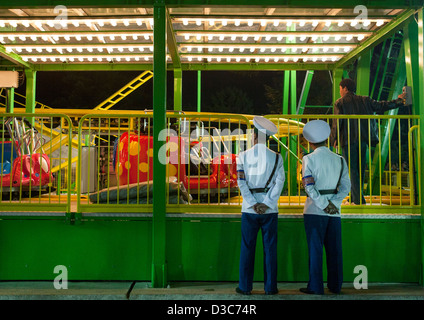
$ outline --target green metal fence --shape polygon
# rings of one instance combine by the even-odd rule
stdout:
[[[153,148],[152,113],[147,111],[134,114],[117,114],[109,115],[89,114],[82,117],[79,123],[79,151],[77,181],[77,211],[85,216],[98,216],[104,213],[125,213],[129,216],[137,216],[152,212],[153,182]],[[160,196],[166,203],[169,212],[223,212],[222,204],[227,204],[226,209],[237,210],[232,208],[229,196],[240,196],[236,183],[236,167],[235,159],[243,145],[250,145],[249,135],[251,125],[249,119],[242,115],[177,113],[172,112],[167,114],[167,125],[160,139],[166,142],[160,152],[159,156],[166,172],[168,190],[166,194]],[[240,200],[235,204],[240,206]]]
[[[420,174],[420,162],[419,117],[407,115],[374,115],[370,116],[360,115],[341,116],[329,115],[268,115],[267,117],[278,125],[287,123],[288,119],[295,119],[305,123],[316,118],[326,121],[331,125],[334,121],[336,130],[336,147],[331,145],[329,139],[327,146],[335,152],[342,155],[340,134],[342,120],[347,128],[348,138],[348,146],[356,142],[360,148],[361,144],[366,144],[365,164],[359,161],[359,171],[365,166],[365,173],[363,178],[360,174],[360,192],[364,194],[367,205],[371,205],[374,210],[385,206],[384,210],[389,213],[392,208],[395,212],[399,212],[399,205],[403,209],[421,204],[420,191],[421,187]],[[308,153],[312,151],[307,141],[299,133],[302,127],[288,126],[287,139],[273,139],[278,142],[278,149],[289,155],[285,158],[287,174],[287,198],[281,198],[279,206],[283,205],[282,200],[286,200],[285,205],[303,204],[305,195],[302,189],[300,172],[302,154]],[[379,141],[374,143],[369,133],[367,138],[354,141],[349,135],[352,125],[357,125],[360,132],[362,126],[366,126],[370,133],[372,125],[378,133]],[[344,205],[352,205],[351,195],[345,199]],[[348,160],[349,174],[352,174],[352,163]],[[361,203],[360,207],[364,207],[365,203]]]
[[[53,211],[61,215],[75,213],[88,217],[137,217],[150,216],[153,210],[153,120],[152,111],[130,113],[115,112],[106,114],[95,113],[82,116],[78,121],[78,129],[72,126],[71,119],[63,114],[45,113],[41,114],[5,114],[0,117],[1,141],[0,211],[17,215],[21,212],[31,212],[35,215]],[[379,138],[379,143],[366,151],[365,163],[360,163],[360,168],[365,167],[365,175],[361,179],[361,190],[366,200],[366,205],[351,206],[351,197],[346,197],[342,212],[367,213],[418,213],[421,203],[419,116],[405,115],[363,116],[305,115],[266,115],[277,125],[279,132],[269,140],[268,146],[283,155],[286,174],[286,183],[279,201],[280,214],[301,213],[306,197],[301,181],[302,156],[311,150],[302,135],[303,124],[313,119],[321,119],[336,124],[338,132],[342,121],[346,121],[349,133],[351,121],[359,126],[371,127],[373,121]],[[167,192],[159,197],[166,203],[166,213],[240,213],[242,198],[236,182],[236,159],[238,154],[251,146],[252,116],[227,114],[168,112],[166,116],[166,128],[159,138],[165,142],[158,155],[166,175]],[[340,142],[336,149],[328,143],[328,147],[341,154]],[[38,177],[44,172],[48,172],[44,180]],[[369,136],[366,145],[373,145]]]
[[[10,114],[6,113],[0,116],[0,135],[1,139],[0,150],[0,192],[1,196],[0,203],[0,211],[7,213],[26,212],[32,212],[32,215],[42,215],[47,212],[55,212],[62,216],[71,211],[71,177],[67,174],[67,170],[72,167],[72,130],[65,130],[61,129],[61,123],[65,122],[71,127],[70,120],[68,116],[62,114],[48,113],[41,115],[25,113],[20,114],[16,113]]]

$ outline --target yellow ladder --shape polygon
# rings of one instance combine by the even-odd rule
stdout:
[[[145,71],[130,82],[101,103],[92,110],[107,110],[114,106],[118,102],[134,91],[136,89],[153,77],[153,71]]]

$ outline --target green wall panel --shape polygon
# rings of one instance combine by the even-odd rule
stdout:
[[[419,240],[420,220],[408,220],[342,219],[342,234],[344,265],[344,280],[351,282],[360,274],[354,273],[354,268],[359,265],[363,265],[368,269],[368,282],[418,282],[420,266],[420,245]],[[240,244],[240,219],[215,219],[168,220],[167,249],[168,277],[169,281],[238,281],[238,275]],[[302,219],[279,219],[278,250],[278,281],[308,281],[308,257],[305,230]],[[257,244],[254,281],[263,281],[263,260],[261,236],[259,233]],[[326,267],[324,254],[324,279]]]
[[[151,220],[108,221],[98,220],[83,221],[74,225],[67,224],[62,220],[16,220],[0,220],[0,280],[52,280],[57,276],[53,272],[55,265],[65,265],[68,269],[69,280],[128,280],[151,281],[152,246]],[[420,282],[420,219],[384,219],[343,219],[342,223],[344,266],[344,282],[352,282],[358,274],[353,273],[356,265],[363,265],[368,268],[368,282]],[[166,257],[169,282],[178,281],[238,281],[240,241],[240,218],[205,218],[167,217]],[[280,218],[278,240],[278,281],[308,281],[308,258],[303,219],[297,218]],[[259,234],[257,245],[255,268],[255,281],[263,281],[262,243]]]
[[[62,220],[0,220],[0,280],[47,280],[52,279],[56,276],[53,272],[55,265],[63,265],[67,267],[69,280],[150,280],[151,274],[151,221],[88,221],[73,225],[67,224]]]

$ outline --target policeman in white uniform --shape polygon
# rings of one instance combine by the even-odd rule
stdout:
[[[242,233],[240,259],[239,282],[236,292],[243,294],[250,294],[252,289],[256,242],[258,232],[261,228],[264,250],[264,288],[266,294],[278,294],[277,283],[277,243],[278,201],[282,191],[285,179],[285,175],[283,167],[283,160],[280,154],[271,150],[266,146],[269,136],[277,134],[277,127],[269,120],[263,117],[258,116],[253,119],[254,128],[254,136],[253,147],[239,154],[237,161],[238,185],[243,199],[242,206],[241,233]]]
[[[340,293],[343,280],[341,232],[341,221],[340,214],[342,201],[349,193],[351,186],[348,171],[348,167],[344,158],[328,149],[326,143],[331,131],[327,122],[320,120],[314,120],[307,123],[303,129],[303,136],[309,142],[313,152],[304,156],[302,160],[302,180],[307,196],[304,208],[304,221],[309,253],[309,280],[307,288],[300,288],[301,292],[313,294],[324,294],[322,267],[323,248],[325,246],[327,262],[327,288],[334,293]]]

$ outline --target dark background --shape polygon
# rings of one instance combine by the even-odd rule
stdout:
[[[260,115],[273,113],[282,114],[284,77],[284,71],[202,71],[201,112],[218,112],[251,114]],[[143,72],[141,71],[98,71],[62,72],[37,72],[36,85],[36,101],[53,108],[78,109],[92,109]],[[332,85],[329,71],[315,71],[306,105],[332,106]],[[141,110],[153,108],[153,78],[152,78],[114,106],[111,110]],[[183,82],[183,111],[197,111],[197,71],[185,71],[182,76]],[[173,98],[173,72],[169,71],[167,85],[167,109],[173,110]],[[297,87],[297,104],[299,100],[305,77],[307,71],[296,71]],[[320,110],[309,108],[304,113],[333,113],[325,108]],[[21,85],[16,91],[25,95],[25,85]]]

